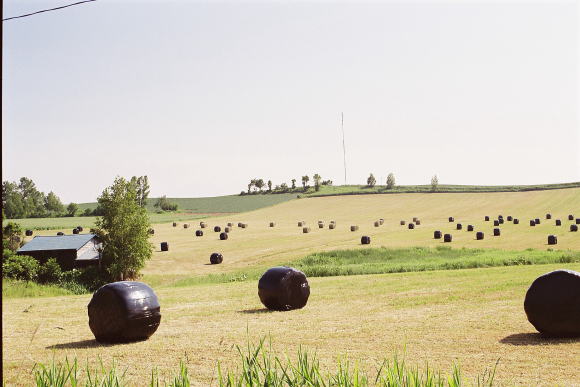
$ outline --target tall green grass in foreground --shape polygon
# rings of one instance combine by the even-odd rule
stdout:
[[[275,387],[289,386],[294,387],[310,386],[315,387],[335,386],[340,387],[365,387],[369,386],[392,387],[456,387],[469,384],[458,365],[454,365],[450,375],[445,375],[427,366],[423,369],[408,365],[403,358],[394,355],[389,359],[385,358],[377,368],[376,373],[369,375],[363,372],[357,361],[353,366],[348,360],[338,359],[336,370],[328,371],[323,370],[315,353],[299,349],[296,360],[292,361],[286,356],[282,357],[264,344],[266,339],[261,339],[257,345],[249,344],[244,348],[237,346],[240,364],[235,370],[227,370],[222,372],[221,365],[217,365],[217,383],[222,387],[262,386]],[[34,381],[38,387],[84,386],[89,387],[118,387],[130,385],[125,381],[126,371],[120,372],[115,362],[108,369],[101,361],[98,367],[92,369],[87,365],[82,371],[79,367],[76,359],[72,362],[67,359],[63,362],[52,361],[49,365],[37,364],[33,370]],[[181,360],[179,370],[168,380],[160,380],[157,369],[152,370],[149,383],[150,387],[170,386],[175,387],[188,387],[192,381],[187,366]],[[493,368],[487,369],[473,380],[473,386],[493,386],[497,362]]]

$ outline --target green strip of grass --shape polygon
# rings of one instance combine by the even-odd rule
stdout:
[[[2,298],[17,298],[40,297],[48,297],[72,295],[76,293],[72,291],[55,285],[43,285],[29,281],[18,281],[4,278],[2,281]]]

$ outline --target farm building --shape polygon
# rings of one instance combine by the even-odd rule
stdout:
[[[94,234],[76,234],[74,235],[50,236],[37,236],[16,251],[18,255],[26,255],[34,257],[41,263],[45,263],[50,258],[55,258],[63,270],[69,270],[75,268],[84,267],[98,264],[100,259],[101,243]]]

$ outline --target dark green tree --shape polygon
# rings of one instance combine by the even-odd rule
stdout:
[[[263,186],[264,188],[264,180],[262,179],[255,179],[255,185],[260,191],[261,193],[262,191]]]
[[[295,189],[296,187],[296,179],[292,179],[291,181],[292,185],[291,184],[291,189]]]
[[[393,173],[389,173],[386,182],[386,188],[389,189],[393,189],[395,185],[395,177]]]
[[[315,174],[313,177],[313,178],[315,185],[315,190],[318,191],[319,191],[320,187],[321,177],[319,174]]]
[[[367,179],[367,186],[372,187],[374,187],[376,183],[376,180],[373,174],[371,173],[369,177]]]
[[[70,217],[74,217],[79,208],[77,204],[72,202],[67,206],[67,216]]]
[[[51,191],[46,197],[45,204],[45,208],[48,213],[48,215],[53,217],[57,216],[61,216],[64,214],[65,210],[64,206],[61,201],[59,197]]]
[[[269,179],[267,183],[268,187],[268,192],[272,192],[272,181],[270,180]]]
[[[15,183],[7,181],[2,182],[2,207],[4,211],[6,217],[10,219],[21,218],[25,218],[27,214],[24,201],[21,194],[18,189],[18,185]]]
[[[131,182],[135,187],[137,198],[137,202],[141,207],[145,207],[147,205],[147,201],[150,191],[150,187],[147,176],[142,176],[138,177],[134,176],[131,178]]]
[[[310,180],[308,175],[304,175],[303,177],[302,175],[302,183],[304,191],[306,191],[306,186],[309,180]]]

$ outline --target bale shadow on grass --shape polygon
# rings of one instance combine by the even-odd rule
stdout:
[[[82,340],[73,342],[51,345],[46,347],[46,349],[79,349],[90,348],[105,347],[109,347],[117,345],[128,344],[127,342],[111,343],[101,343],[94,339],[90,340]]]
[[[535,345],[554,345],[576,343],[580,342],[580,337],[570,337],[562,338],[548,337],[544,336],[539,333],[518,333],[509,335],[499,340],[500,343],[504,344],[520,346]]]
[[[251,314],[270,313],[276,312],[275,311],[267,309],[268,308],[255,308],[253,309],[249,309],[238,311],[237,311],[238,313]]]

